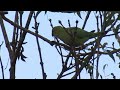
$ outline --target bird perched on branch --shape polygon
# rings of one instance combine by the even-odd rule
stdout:
[[[99,32],[100,33],[89,32],[77,27],[73,27],[67,28],[60,26],[55,26],[57,27],[53,27],[52,32],[52,36],[56,37],[57,38],[64,42],[66,44],[70,46],[75,46],[76,47],[82,45],[87,41],[92,38],[94,38],[103,33]]]

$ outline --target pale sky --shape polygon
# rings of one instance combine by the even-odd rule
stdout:
[[[24,50],[25,48],[24,55],[26,55],[28,57],[25,62],[18,60],[16,66],[16,79],[42,79],[41,67],[40,65],[39,56],[37,48],[36,39],[35,37],[29,34],[27,34],[25,41],[28,42],[28,43],[24,45]],[[58,20],[61,20],[63,25],[66,27],[68,27],[68,19],[70,20],[71,26],[75,26],[76,25],[75,21],[78,20],[79,22],[78,27],[82,27],[84,20],[84,18],[86,14],[83,12],[82,14],[83,20],[79,18],[76,14],[73,13],[71,14],[57,13],[47,12],[46,16],[44,11],[43,11],[39,14],[38,21],[39,23],[40,21],[39,30],[39,34],[49,39],[50,40],[54,40],[54,39],[51,34],[52,33],[52,29],[51,27],[48,19],[52,18],[52,22],[53,26],[57,26],[61,24],[58,23]],[[43,40],[39,39],[40,44],[42,52],[42,56],[44,64],[46,75],[47,73],[47,79],[56,79],[57,77],[57,73],[60,73],[61,69],[61,58],[54,46],[51,46]],[[118,79],[119,78],[120,70],[118,67],[119,60],[116,56],[116,63],[114,63],[112,59],[108,56],[101,56],[99,64],[99,71],[102,76],[103,74],[103,78],[104,78],[103,67],[104,64],[108,64],[108,65],[105,70],[105,74],[106,76],[110,74],[110,73],[114,73]],[[9,59],[8,52],[5,46],[5,43],[4,43],[1,48],[0,54],[3,62],[4,68],[5,68]],[[85,30],[88,31],[96,30],[96,21],[94,17],[94,14],[91,14],[91,16],[86,25]],[[107,42],[108,42],[108,46],[111,46],[113,41],[115,41],[115,46],[118,47],[120,47],[119,46],[114,37],[114,36],[112,37],[107,37],[102,40],[102,43]],[[9,38],[11,42],[13,28],[9,23],[5,22],[7,33],[9,37]],[[81,79],[82,78],[86,79],[87,77],[89,80],[89,76],[85,70],[83,70],[81,75]],[[9,77],[9,70],[10,64],[9,66],[8,64],[7,69],[4,70],[5,74],[5,79],[8,79]],[[6,16],[12,20],[14,20],[14,15],[16,14],[12,11],[7,15]],[[24,21],[23,25],[25,24],[27,19],[28,13],[29,12],[25,11],[23,19]],[[0,45],[3,40],[4,40],[3,37],[2,32],[0,32]],[[33,18],[29,29],[33,31],[32,27],[34,24]],[[111,74],[110,76],[106,77],[107,78],[112,78]],[[72,76],[67,76],[69,77],[65,77],[65,78],[69,78]],[[0,78],[2,78],[2,74],[1,74],[0,75]],[[1,73],[1,70],[0,68],[0,74]]]

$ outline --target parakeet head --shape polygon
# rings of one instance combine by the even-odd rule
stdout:
[[[53,36],[57,37],[60,33],[60,30],[63,30],[63,27],[59,26],[57,26],[53,28],[52,31],[52,36]]]

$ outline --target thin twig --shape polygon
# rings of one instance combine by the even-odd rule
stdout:
[[[18,35],[18,29],[15,25],[14,27],[13,32],[12,42],[13,54],[15,54],[16,47],[17,43]],[[19,24],[18,21],[18,11],[16,11],[15,16],[15,18],[14,23]]]
[[[58,76],[57,79],[59,79],[63,77],[64,72],[66,72],[68,70],[67,65],[68,61],[70,57],[70,53],[71,54],[70,52],[66,59],[64,65],[62,66],[62,70]]]
[[[98,72],[99,64],[99,57],[100,59],[99,53],[98,54],[97,52],[97,56],[96,67],[96,79],[98,79],[99,75],[99,70]],[[100,32],[99,27],[99,23],[98,16],[96,16],[97,26],[97,32],[99,33]],[[99,49],[100,42],[99,38],[101,37],[99,35],[98,38],[97,42],[98,48],[98,52],[99,52],[100,48]]]
[[[4,72],[2,60],[0,55],[0,61],[2,73],[3,80],[4,78]]]
[[[9,53],[10,61],[12,62],[10,62],[12,65],[13,61],[13,52],[10,46],[10,45],[6,31],[3,21],[1,15],[0,16],[0,23],[2,31],[4,37],[5,43]],[[15,72],[14,72],[10,73],[10,79],[16,78],[15,77]],[[11,72],[11,68],[10,71]]]
[[[60,52],[57,47],[56,45],[56,48],[61,57],[62,63],[62,67],[64,64],[64,62],[63,57],[64,57],[62,53],[62,49],[61,49],[60,45],[58,45],[58,46],[60,50]],[[56,38],[55,38],[57,41],[59,43],[59,40]]]
[[[24,31],[19,40],[18,46],[17,49],[15,53],[13,65],[16,64],[17,57],[19,56],[19,53],[21,49],[23,43],[25,39],[25,37],[27,33],[28,32]],[[26,24],[25,28],[28,29],[32,18],[33,12],[34,11],[30,11]]]
[[[0,55],[0,61],[2,73],[3,80],[4,78],[4,70],[3,67],[4,69],[3,65],[2,60]],[[0,46],[0,50],[1,52],[1,47],[3,43],[2,41],[2,44]]]
[[[88,11],[88,12],[85,19],[82,29],[84,29],[88,19],[90,15],[91,11]]]
[[[9,58],[6,65],[6,68],[5,66],[4,70],[7,69],[9,61]]]
[[[47,76],[44,69],[44,64],[42,58],[41,50],[38,38],[36,35],[36,40],[39,54],[40,62],[41,67],[42,69],[42,73],[43,79],[46,79]],[[35,16],[35,12],[34,14],[35,25],[34,28],[37,35],[38,33],[38,29],[39,23],[38,25],[36,18],[38,17]]]

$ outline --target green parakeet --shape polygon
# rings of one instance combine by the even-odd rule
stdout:
[[[74,27],[66,28],[59,26],[57,26],[53,28],[52,31],[52,36],[53,36],[60,39],[62,41],[66,44],[71,46],[75,46],[76,47],[82,45],[88,40],[97,36],[99,34],[92,32],[88,32],[84,30],[83,30],[80,28]]]

